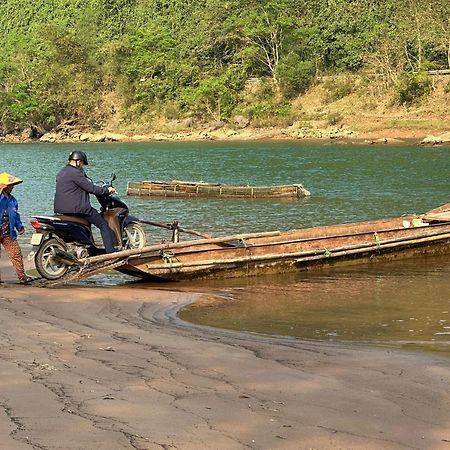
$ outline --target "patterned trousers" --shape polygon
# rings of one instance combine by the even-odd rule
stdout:
[[[22,252],[17,240],[13,240],[9,237],[0,238],[0,242],[5,249],[11,261],[20,281],[26,279],[24,268]]]

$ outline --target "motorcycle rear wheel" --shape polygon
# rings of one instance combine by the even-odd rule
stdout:
[[[55,280],[60,278],[66,274],[68,270],[68,265],[57,260],[54,256],[56,250],[67,251],[67,247],[62,243],[56,239],[50,238],[42,244],[36,253],[35,258],[35,265],[38,272],[41,276],[49,280]]]
[[[132,249],[136,249],[144,247],[146,244],[146,236],[145,231],[142,226],[137,223],[131,223],[124,227],[123,245],[123,249],[127,250]]]

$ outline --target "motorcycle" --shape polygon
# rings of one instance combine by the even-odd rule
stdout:
[[[31,238],[32,251],[29,256],[30,260],[34,257],[36,269],[41,276],[49,280],[55,280],[64,276],[71,267],[76,265],[79,259],[106,253],[103,247],[98,246],[95,242],[90,223],[81,216],[62,214],[56,214],[52,216],[34,216],[31,224],[35,231]],[[101,207],[100,213],[107,222],[112,231],[115,246],[119,250],[142,248],[146,243],[145,231],[139,223],[139,219],[129,214],[128,206],[116,195],[108,193],[104,195],[95,195]],[[113,173],[110,182],[96,182],[98,186],[111,186],[116,177]]]

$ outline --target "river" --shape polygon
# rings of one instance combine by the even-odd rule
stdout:
[[[218,235],[240,232],[281,230],[382,218],[412,213],[422,213],[449,201],[450,150],[445,147],[422,147],[411,144],[373,146],[369,145],[351,145],[333,142],[319,143],[301,141],[209,142],[173,142],[90,144],[28,144],[0,145],[0,171],[6,171],[25,179],[15,190],[24,222],[28,224],[32,214],[51,214],[55,174],[66,163],[68,154],[75,148],[81,148],[89,157],[88,175],[95,180],[108,178],[113,171],[117,176],[116,189],[125,196],[127,181],[172,179],[258,185],[301,183],[312,193],[311,198],[284,201],[262,200],[150,199],[126,196],[132,212],[141,218],[158,222],[180,221],[180,226]],[[445,256],[310,274],[299,274],[253,279],[179,284],[179,288],[209,292],[216,301],[183,310],[182,317],[197,322],[222,327],[329,340],[345,339],[437,348],[446,351],[450,333],[450,257]],[[156,243],[161,239],[161,234],[149,230],[149,241]],[[21,242],[26,243],[32,233],[29,226]]]

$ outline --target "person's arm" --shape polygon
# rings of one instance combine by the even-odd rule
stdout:
[[[13,205],[15,209],[15,221],[14,225],[19,234],[20,235],[24,234],[25,230],[18,210],[18,203],[16,199],[14,197],[13,201]]]
[[[91,194],[97,195],[101,195],[105,194],[109,191],[108,187],[104,186],[103,187],[97,186],[88,178],[84,174],[81,170],[76,170],[73,179],[74,183],[82,189],[87,192]]]

